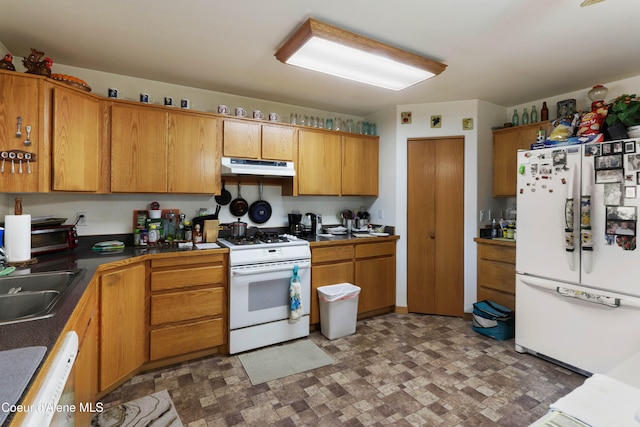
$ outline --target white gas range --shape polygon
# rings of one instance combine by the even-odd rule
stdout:
[[[309,320],[311,277],[311,254],[308,241],[285,235],[262,234],[260,236],[248,238],[235,238],[219,239],[219,243],[229,249],[230,270],[229,274],[230,304],[230,334],[229,341],[230,353],[233,354],[309,335]],[[290,304],[289,289],[294,267],[297,266],[302,288],[301,299],[304,316],[295,321],[290,320]]]

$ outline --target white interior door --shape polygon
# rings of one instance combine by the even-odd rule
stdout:
[[[579,209],[580,169],[581,152],[578,146],[518,152],[517,201],[518,212],[517,228],[516,272],[573,283],[578,283],[580,279],[579,215],[570,216],[568,225],[566,219],[567,199],[573,199],[574,209]],[[574,246],[573,252],[566,250],[569,244]],[[573,237],[566,238],[572,234],[566,228],[573,228]]]

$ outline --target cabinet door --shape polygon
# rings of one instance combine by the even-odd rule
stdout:
[[[337,262],[325,265],[312,266],[311,306],[310,309],[310,324],[316,324],[320,322],[319,307],[319,300],[317,290],[318,287],[343,283],[354,283],[354,273],[353,262],[350,260],[343,262]]]
[[[286,126],[268,125],[262,125],[262,149],[261,154],[263,159],[275,160],[294,161],[294,156],[295,128]]]
[[[493,197],[507,197],[516,196],[517,151],[520,149],[530,149],[531,144],[536,141],[537,133],[541,128],[549,133],[551,127],[548,121],[528,125],[498,130],[493,133]]]
[[[97,285],[90,284],[86,292],[90,294],[74,328],[79,337],[79,348],[76,360],[74,366],[74,396],[76,407],[79,408],[80,403],[84,405],[94,402],[98,391],[98,330]],[[76,411],[74,420],[75,424],[80,426],[85,425],[90,425],[91,418],[93,414],[87,411]]]
[[[395,305],[395,257],[391,256],[375,258],[356,261],[356,285],[361,288],[359,299],[358,310],[359,313],[375,310]]]
[[[141,106],[112,105],[111,140],[111,192],[136,193],[142,192],[157,193],[167,191],[167,175],[166,171],[167,157],[167,113],[163,111]]]
[[[93,192],[98,191],[100,166],[99,161],[99,119],[100,113],[99,100],[68,89],[56,87],[53,89],[52,152],[51,162],[53,173],[52,189],[59,191],[84,191]]]
[[[341,189],[341,136],[326,132],[299,130],[299,148],[297,168],[298,184],[298,194],[303,195],[340,195]]]
[[[378,138],[363,137],[355,136],[343,136],[342,159],[342,195],[353,195],[374,196],[378,196],[378,183],[379,155]]]
[[[223,127],[223,156],[228,157],[250,158],[255,159],[260,158],[261,148],[261,124],[247,121],[224,120]]]
[[[141,263],[110,272],[106,272],[101,275],[100,324],[100,391],[105,390],[133,372],[143,364],[147,359],[145,326],[146,322],[145,309],[146,289],[144,264]]]
[[[168,185],[168,193],[219,194],[221,186],[220,179],[220,168],[221,142],[218,138],[218,119],[211,117],[182,113],[169,113],[168,122],[168,154],[167,163]]]
[[[20,173],[20,160],[12,161],[8,159],[0,160],[4,172],[0,173],[0,192],[38,192],[39,166],[48,159],[42,156],[41,149],[42,145],[40,139],[44,134],[41,128],[42,102],[42,80],[10,72],[6,73],[0,73],[0,152],[12,150],[19,150],[36,155],[36,161],[28,164],[23,160],[22,165],[22,173]],[[28,147],[24,143],[27,138],[26,126],[31,126],[30,143]],[[21,136],[17,136],[17,125],[18,117],[21,117]]]

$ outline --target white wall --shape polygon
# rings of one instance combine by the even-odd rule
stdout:
[[[375,116],[381,129],[395,129],[395,150],[392,154],[388,148],[390,136],[384,138],[385,157],[381,156],[381,177],[396,176],[391,196],[381,192],[379,200],[374,205],[374,214],[380,209],[384,209],[386,215],[395,219],[396,231],[401,237],[397,245],[397,278],[396,305],[407,307],[407,233],[420,231],[407,229],[407,220],[410,213],[406,211],[407,203],[407,138],[447,136],[465,136],[465,199],[464,225],[465,253],[464,270],[465,284],[475,284],[476,279],[475,258],[476,251],[473,239],[477,233],[476,222],[478,169],[476,160],[478,155],[478,100],[431,104],[400,105],[386,112],[384,120],[379,115]],[[467,289],[465,285],[465,308],[475,302],[475,287]],[[430,128],[430,115],[442,115],[442,128]],[[462,118],[474,118],[474,130],[462,130]],[[412,112],[412,124],[401,124],[401,112]]]

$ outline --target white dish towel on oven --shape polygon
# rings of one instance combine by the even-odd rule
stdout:
[[[298,275],[298,267],[296,264],[293,269],[293,275],[290,282],[289,295],[290,293],[290,320],[295,321],[299,320],[303,315],[303,311],[301,297],[302,289],[299,276]]]

